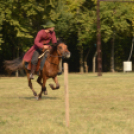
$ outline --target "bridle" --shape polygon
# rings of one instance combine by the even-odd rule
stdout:
[[[50,54],[48,55],[48,59],[50,57],[54,57],[63,58],[64,52],[65,51],[62,51],[62,55],[61,57],[58,53],[58,50],[57,52],[58,56],[57,56]],[[46,60],[51,64],[52,64],[59,65],[51,62],[47,59]]]
[[[64,57],[62,56],[57,55],[59,56],[55,56],[51,54],[50,53],[49,57]]]
[[[63,58],[64,52],[62,49],[62,55],[61,57],[58,53],[58,50],[57,52],[58,56],[56,56],[51,54],[48,56],[52,57],[56,57]]]

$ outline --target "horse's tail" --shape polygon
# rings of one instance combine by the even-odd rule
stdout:
[[[12,72],[17,71],[15,70],[19,70],[25,67],[24,66],[23,56],[21,57],[19,57],[13,60],[5,60],[4,62],[4,66],[5,70]]]

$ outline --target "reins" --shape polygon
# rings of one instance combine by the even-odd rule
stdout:
[[[59,65],[54,63],[53,63],[48,60],[48,58],[53,57],[57,58],[56,57],[58,58],[62,58],[63,56],[64,55],[61,56],[57,55],[59,56],[51,55],[53,54],[49,54],[46,60],[51,64]],[[64,54],[64,50],[63,53]],[[58,55],[58,52],[57,53]]]
[[[62,58],[64,53],[64,50],[62,53],[62,56],[59,56],[58,52],[57,51],[58,56],[57,56],[50,54],[50,57],[60,57]]]
[[[55,56],[51,54],[50,57],[64,57],[62,56],[58,56],[60,55],[56,56]]]
[[[46,58],[46,62],[47,60],[50,64],[59,65],[54,63],[53,63],[49,61],[49,58],[52,57],[63,57],[61,56],[56,56],[50,55]]]

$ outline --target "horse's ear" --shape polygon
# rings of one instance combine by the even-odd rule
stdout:
[[[57,40],[57,44],[63,43],[64,41],[64,39],[62,38],[58,38]]]
[[[61,42],[61,41],[58,37],[57,44],[60,44]]]
[[[55,43],[51,45],[53,46],[51,47],[56,47],[57,45],[57,43]]]

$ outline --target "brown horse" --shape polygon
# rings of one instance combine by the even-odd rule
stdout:
[[[67,45],[66,45],[62,42],[61,42],[56,45],[58,46],[52,47],[52,48],[49,53],[46,60],[42,71],[39,71],[39,75],[37,81],[41,86],[42,87],[41,91],[38,96],[37,94],[33,88],[31,80],[29,77],[30,73],[30,70],[26,69],[24,65],[25,63],[25,61],[23,61],[23,57],[20,57],[11,61],[6,61],[4,62],[5,68],[6,70],[15,71],[19,69],[20,69],[24,68],[26,72],[28,80],[28,84],[37,100],[40,99],[41,99],[43,91],[45,95],[47,95],[46,84],[47,79],[52,78],[56,84],[56,86],[55,86],[51,84],[49,84],[50,86],[53,90],[61,88],[60,87],[58,81],[56,78],[58,71],[58,69],[59,63],[62,57],[65,58],[70,58],[70,53],[67,47]],[[41,81],[43,78],[43,84]]]

